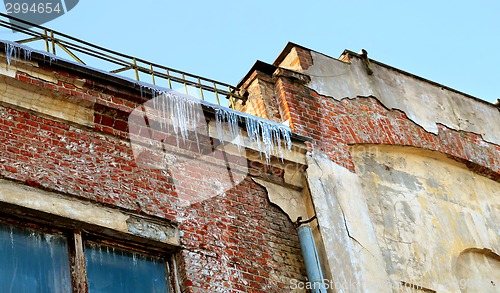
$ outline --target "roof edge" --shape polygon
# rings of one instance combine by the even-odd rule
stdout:
[[[419,80],[430,84],[456,93],[483,103],[496,107],[494,103],[490,102],[461,91],[439,83],[426,78],[422,77],[392,66],[386,64],[379,61],[368,58],[371,63],[390,69]],[[353,56],[362,60],[362,56],[360,54],[347,49],[346,48],[340,56],[346,55]],[[324,55],[334,59],[339,59],[323,54]]]
[[[258,60],[254,63],[254,64],[241,80],[240,80],[236,86],[238,88],[240,88],[250,77],[253,72],[257,70],[267,74],[272,75],[278,67],[262,61]]]
[[[279,66],[279,65],[286,57],[293,47],[298,47],[305,50],[312,51],[316,52],[316,51],[298,44],[292,42],[288,42],[284,48],[278,56],[273,63],[274,66]]]

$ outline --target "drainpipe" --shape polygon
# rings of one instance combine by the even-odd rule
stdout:
[[[298,227],[297,229],[301,247],[303,257],[305,264],[307,276],[310,283],[311,291],[313,293],[326,293],[326,286],[325,288],[323,273],[321,268],[316,246],[313,236],[311,227],[308,225],[304,225],[314,220],[316,218],[315,216],[308,220],[302,222],[301,217],[298,218],[296,224]]]

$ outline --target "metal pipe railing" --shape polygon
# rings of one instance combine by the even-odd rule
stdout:
[[[161,81],[167,82],[165,86],[171,89],[175,86],[182,88],[189,95],[189,87],[196,89],[196,93],[200,99],[205,100],[211,97],[211,101],[221,105],[220,96],[228,100],[228,106],[235,108],[236,100],[246,101],[246,96],[237,88],[228,84],[211,79],[178,70],[121,53],[93,44],[48,28],[2,13],[0,13],[0,26],[23,34],[28,37],[15,42],[22,44],[31,43],[39,41],[43,42],[45,51],[56,54],[56,46],[77,62],[85,65],[85,58],[97,58],[116,68],[108,71],[117,74],[124,74],[131,71],[136,79],[139,80],[141,74],[150,76],[153,84],[157,84],[161,85]]]

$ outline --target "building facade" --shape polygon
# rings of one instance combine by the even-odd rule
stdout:
[[[494,105],[348,51],[338,59],[289,43],[273,65],[258,61],[238,86],[247,98],[234,102],[231,110],[180,95],[5,42],[0,75],[0,223],[3,252],[2,284],[26,293],[42,287],[47,292],[105,292],[116,289],[125,292],[421,292],[497,292],[500,285],[500,112]],[[306,226],[312,230],[312,243],[297,232]],[[317,287],[309,281],[318,276],[321,284]]]
[[[307,145],[305,180],[317,220],[313,225],[316,229],[318,249],[325,278],[333,281],[334,292],[497,292],[500,269],[499,265],[500,231],[498,226],[500,185],[499,107],[368,58],[365,50],[359,54],[347,51],[336,59],[295,44],[289,43],[273,65],[258,62],[241,83],[250,93],[249,101],[239,109],[264,117],[289,124],[294,132],[313,139]]]

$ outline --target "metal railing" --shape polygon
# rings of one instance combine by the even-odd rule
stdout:
[[[167,67],[138,58],[110,50],[51,29],[22,20],[0,12],[0,26],[4,27],[23,34],[29,37],[16,41],[16,43],[23,44],[37,42],[43,43],[45,51],[57,55],[59,49],[79,63],[86,64],[85,59],[103,61],[108,65],[114,67],[108,72],[122,75],[131,74],[138,81],[145,78],[150,78],[152,84],[177,90],[183,90],[187,94],[198,96],[201,99],[216,103],[221,106],[221,99],[227,99],[230,107],[235,108],[235,100],[247,101],[245,95],[237,88],[228,84]]]

